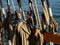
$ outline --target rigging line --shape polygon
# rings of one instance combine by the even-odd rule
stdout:
[[[37,18],[34,6],[32,2],[32,0],[28,0],[29,3],[30,13],[34,15],[36,19],[36,23],[39,24],[37,22]],[[38,27],[38,25],[35,26]]]
[[[49,0],[46,0],[49,13],[50,18],[51,16],[50,20],[51,22],[51,18],[53,23],[54,23],[54,28],[57,28],[54,30],[57,30],[53,32],[53,33],[57,31],[58,29],[58,24],[54,18],[53,15],[51,7],[49,3]]]
[[[10,12],[10,4],[9,0],[5,0],[7,1],[7,5]]]
[[[40,18],[38,10],[38,8],[36,0],[34,0],[34,4],[36,5],[36,11],[38,19],[38,24],[40,29],[41,29],[41,25]]]
[[[20,12],[22,16],[23,20],[26,20],[25,15],[21,2],[21,0],[17,0],[19,8],[20,8]]]
[[[29,35],[31,34],[28,32],[20,26],[24,32],[28,34]]]
[[[13,0],[11,0],[12,2],[12,4],[15,12],[15,9],[16,11]]]
[[[3,0],[0,0],[1,1],[1,5],[2,17],[1,18],[3,22],[4,18],[6,18],[6,14],[3,6]]]
[[[29,7],[32,14],[32,11],[35,15],[36,17],[36,15],[33,3],[32,4],[32,0],[28,0],[29,2]]]
[[[1,1],[1,6],[3,14],[5,14],[5,13],[2,1],[4,0]]]
[[[45,0],[47,1],[48,8],[49,14],[50,12],[50,16],[55,24],[56,23],[57,23],[55,19],[54,19],[51,7],[49,3],[49,0]],[[57,25],[58,25],[59,24],[57,24]]]
[[[42,1],[42,6],[44,13],[47,24],[49,27],[49,22],[50,24],[49,20],[49,16],[46,4],[44,0],[40,0]]]

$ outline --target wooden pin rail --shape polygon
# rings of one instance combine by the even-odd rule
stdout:
[[[49,32],[45,32],[43,35],[44,40],[46,41],[50,41],[60,45],[60,34],[53,34]]]

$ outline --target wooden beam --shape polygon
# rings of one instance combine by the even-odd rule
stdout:
[[[53,42],[57,44],[60,44],[60,34],[53,34],[49,32],[45,32],[43,35],[43,37],[45,41],[49,41]]]

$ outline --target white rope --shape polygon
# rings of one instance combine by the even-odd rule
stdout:
[[[37,17],[39,27],[41,31],[41,25],[40,18],[38,10],[38,8],[36,0],[34,0],[34,2],[36,6],[36,11],[37,15],[38,19]]]
[[[52,33],[55,34],[56,32],[55,33],[55,28],[58,29],[58,22],[57,24],[56,20],[54,20],[51,7],[50,8],[49,0],[46,0],[48,8],[49,14],[51,18],[54,23],[53,25],[52,23],[53,28],[52,32],[53,31]],[[50,45],[54,45],[54,43],[52,42],[50,42]]]
[[[3,2],[2,1],[4,0],[1,0],[1,6],[2,16],[1,14],[2,21],[6,18],[6,14],[3,6]]]
[[[36,23],[37,23],[36,27],[38,27],[37,16],[36,15],[36,11],[34,7],[34,3],[33,5],[32,0],[29,0],[32,2],[29,2],[30,11],[31,10],[32,10],[36,18]]]
[[[26,20],[25,14],[23,8],[21,4],[21,0],[20,1],[18,4],[20,9],[20,12],[23,18],[23,20]],[[21,5],[21,6],[20,7],[20,5]]]
[[[11,0],[12,2],[12,4],[15,12],[15,9],[16,11],[13,0]]]
[[[7,5],[10,12],[10,2],[11,1],[7,0]]]
[[[48,26],[49,26],[49,22],[50,24],[49,20],[49,16],[48,12],[47,7],[44,1],[43,0],[42,5],[44,13]]]
[[[10,7],[10,2],[11,1],[7,0],[7,3]]]
[[[53,15],[51,7],[49,3],[49,0],[45,0],[47,1],[48,9],[50,16],[53,22],[56,27],[55,26],[56,30],[58,30],[58,24],[54,18]]]

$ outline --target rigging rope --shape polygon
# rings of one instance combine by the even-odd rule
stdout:
[[[17,0],[19,8],[20,8],[20,12],[22,16],[23,20],[26,20],[25,15],[21,2],[21,0]]]
[[[41,27],[40,16],[38,10],[38,8],[36,0],[34,0],[34,4],[36,5],[36,12],[38,23],[40,29],[41,31]]]
[[[10,12],[10,4],[9,0],[5,0],[7,1],[7,5]]]
[[[14,5],[14,1],[12,0],[11,0],[12,2],[12,6],[13,4],[14,12],[16,10]]]

